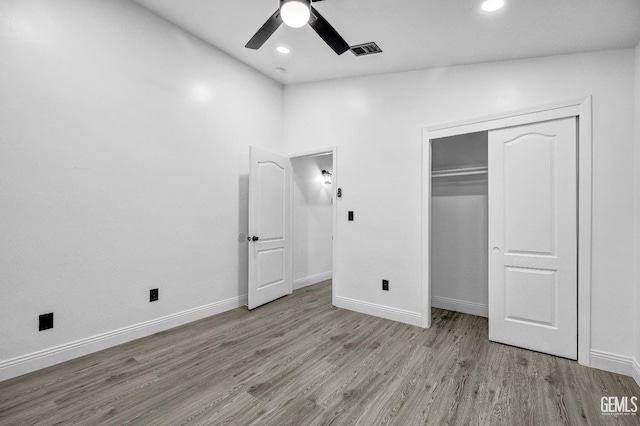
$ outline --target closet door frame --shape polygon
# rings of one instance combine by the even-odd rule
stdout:
[[[577,116],[578,186],[577,190],[578,200],[577,212],[578,221],[578,362],[586,367],[590,365],[591,292],[592,184],[592,100],[590,95],[589,98],[507,112],[500,114],[474,118],[456,122],[427,126],[422,128],[422,295],[421,308],[422,326],[428,329],[431,325],[431,267],[430,263],[431,243],[431,203],[432,143],[435,139],[534,123]]]

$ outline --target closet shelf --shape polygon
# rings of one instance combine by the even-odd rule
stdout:
[[[489,171],[487,166],[477,166],[475,167],[455,168],[436,170],[432,171],[432,177],[435,178],[440,177],[461,176],[481,174],[485,174]]]

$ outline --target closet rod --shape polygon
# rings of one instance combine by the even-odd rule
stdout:
[[[485,174],[489,171],[487,166],[477,166],[479,167],[456,168],[436,170],[432,171],[432,177],[440,177],[459,176],[481,174]]]

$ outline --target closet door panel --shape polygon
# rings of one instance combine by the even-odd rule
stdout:
[[[557,308],[557,279],[556,271],[539,269],[506,267],[505,272],[505,319],[538,325],[556,326]]]
[[[577,211],[576,118],[569,118],[497,130],[489,132],[489,336],[491,340],[577,360]]]
[[[505,246],[506,253],[525,254],[523,253],[551,255],[553,251],[554,231],[554,216],[553,195],[555,191],[553,168],[554,158],[553,154],[555,138],[549,136],[537,134],[524,134],[504,143],[504,156],[502,166],[504,170]]]

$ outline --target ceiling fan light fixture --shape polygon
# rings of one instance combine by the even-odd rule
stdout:
[[[504,0],[487,0],[482,3],[482,9],[487,12],[494,12],[500,9],[504,6]]]
[[[280,14],[283,22],[290,27],[297,28],[301,27],[308,23],[310,16],[310,0],[281,0]]]

